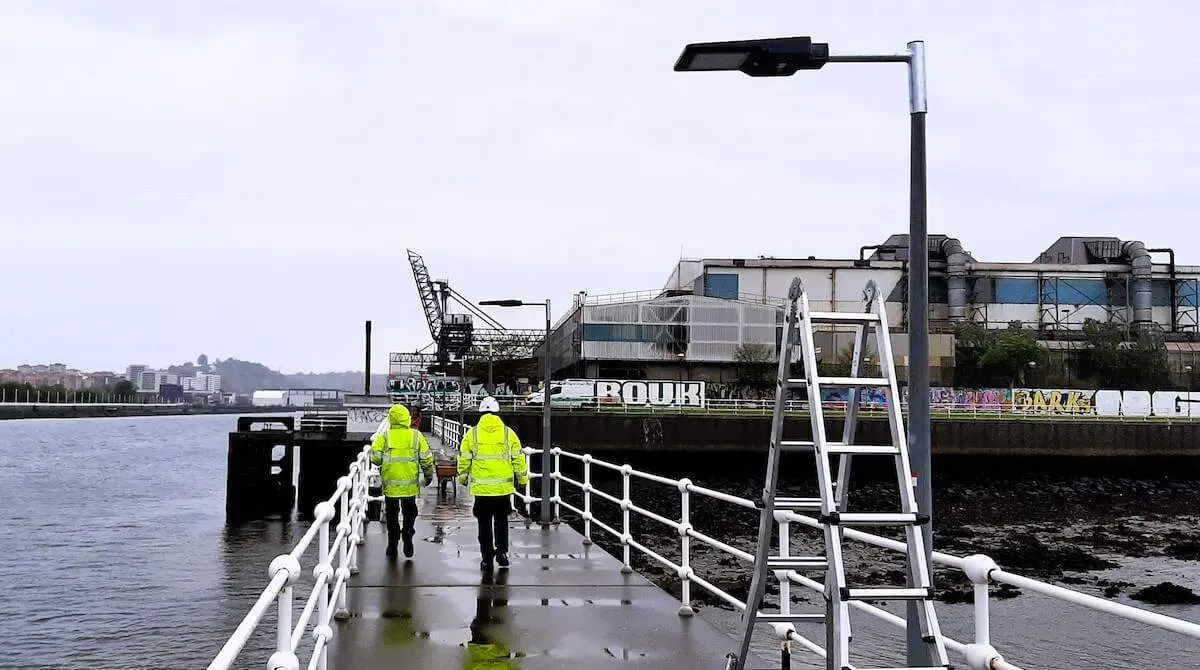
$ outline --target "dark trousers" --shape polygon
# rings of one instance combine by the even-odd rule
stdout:
[[[508,518],[511,511],[509,495],[502,496],[475,496],[474,500],[473,513],[478,522],[478,539],[483,560],[491,561],[497,553],[508,554],[509,535]]]
[[[411,539],[415,533],[414,526],[418,511],[414,496],[402,498],[389,497],[385,499],[385,511],[388,548],[396,548],[401,535]],[[398,519],[402,512],[403,526],[402,528]]]

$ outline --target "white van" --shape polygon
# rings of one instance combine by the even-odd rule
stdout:
[[[569,407],[587,408],[594,407],[596,402],[595,389],[596,380],[586,379],[569,379],[557,381],[550,381],[551,407]],[[544,391],[538,391],[529,395],[526,400],[526,405],[543,405]]]

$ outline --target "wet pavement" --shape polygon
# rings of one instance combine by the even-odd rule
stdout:
[[[620,561],[596,546],[585,546],[581,535],[564,524],[529,525],[515,513],[510,519],[510,569],[482,573],[474,520],[470,514],[471,497],[459,486],[458,497],[429,488],[421,499],[413,559],[385,557],[386,531],[381,523],[370,523],[359,559],[360,571],[351,581],[347,600],[352,618],[339,624],[330,656],[331,667],[373,668],[586,668],[633,667],[676,668],[723,667],[725,656],[734,641],[703,618],[678,616],[679,601],[638,574],[622,575]],[[756,659],[752,668],[779,667]]]

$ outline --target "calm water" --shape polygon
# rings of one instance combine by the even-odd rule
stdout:
[[[4,575],[3,601],[10,626],[0,652],[0,668],[124,668],[205,667],[264,586],[269,559],[290,549],[301,529],[293,524],[261,522],[229,530],[224,525],[225,451],[234,416],[0,421],[0,484],[8,522],[0,526],[0,574]],[[1012,661],[1030,668],[1085,668],[1195,667],[1200,643],[1031,595],[993,603],[994,638]],[[1200,583],[1200,564],[1152,556],[1118,556],[1119,568],[1091,574],[1147,586],[1166,580],[1194,587]],[[728,507],[695,507],[700,528],[745,544],[753,521],[727,515]],[[945,631],[961,639],[969,637],[969,605],[939,605]],[[271,642],[269,625],[243,652],[240,667],[263,668]],[[1145,487],[1151,518],[1155,501],[1193,499],[1200,488],[1187,484],[1179,488]],[[867,623],[860,630],[868,655],[894,661],[883,644],[864,642],[874,634],[895,636],[895,630]],[[749,478],[708,474],[703,483],[745,495],[753,488]],[[1154,533],[1195,534],[1196,519],[1170,516]],[[1017,526],[999,525],[979,531],[984,550],[1001,541]],[[738,570],[698,551],[697,569],[727,570],[735,590]],[[728,611],[706,605],[700,614],[732,631],[737,619]],[[1200,622],[1200,607],[1158,606],[1154,610]],[[1118,519],[1137,528],[1138,515],[1117,505],[1105,523]],[[666,551],[675,540],[646,528],[641,537]],[[808,667],[809,656],[797,656],[792,667]],[[673,496],[661,496],[664,514]],[[769,640],[755,647],[770,652]],[[1075,543],[1068,532],[1059,540]]]

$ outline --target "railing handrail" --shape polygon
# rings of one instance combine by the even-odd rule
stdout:
[[[690,524],[690,495],[695,494],[749,509],[758,509],[752,500],[696,485],[686,478],[676,479],[638,470],[627,464],[618,464],[553,446],[553,467],[549,474],[554,480],[554,516],[558,519],[560,507],[580,515],[583,520],[585,543],[590,543],[593,524],[622,542],[622,572],[632,572],[629,553],[633,548],[675,573],[681,580],[681,615],[692,615],[690,588],[692,582],[744,612],[746,604],[696,574],[690,565],[690,543],[693,539],[748,563],[753,563],[753,555],[695,530]],[[974,641],[965,643],[946,637],[946,647],[965,658],[968,668],[979,670],[1023,670],[1003,658],[990,641],[990,582],[1007,584],[1090,609],[1200,640],[1200,624],[1162,615],[1145,609],[1114,602],[1001,570],[993,560],[982,553],[963,557],[933,551],[933,562],[963,571],[974,587]],[[635,540],[630,531],[630,512],[675,529],[681,539],[680,561],[678,565]],[[634,477],[679,489],[681,516],[679,522],[635,505],[631,497],[630,479]],[[780,554],[788,556],[789,525],[794,522],[815,529],[823,528],[816,518],[786,510],[774,514],[779,528]],[[790,584],[795,583],[822,594],[826,585],[791,570],[780,577],[780,603],[786,613],[790,607]],[[622,474],[623,492],[620,499],[591,485],[591,467],[596,466]],[[591,506],[593,495],[621,507],[623,521],[620,531],[595,518]],[[897,551],[905,551],[905,543],[852,529],[843,529],[843,537]],[[774,624],[775,631],[784,642],[794,642],[824,657],[824,648],[794,631],[790,625]],[[904,629],[907,622],[881,608],[856,600],[850,604],[860,611]],[[445,440],[456,439],[462,427],[455,421],[435,416],[433,429]],[[583,494],[583,509],[562,500],[559,489],[561,483],[576,486]],[[583,463],[583,482],[562,475],[560,464],[563,457]],[[540,453],[541,449],[525,448],[525,454]]]
[[[310,631],[315,642],[306,667],[310,670],[326,670],[329,644],[334,634],[331,619],[348,617],[347,600],[348,581],[358,570],[358,547],[364,543],[364,524],[367,503],[382,500],[382,496],[369,496],[368,477],[377,472],[369,460],[370,448],[368,444],[362,449],[346,475],[339,478],[335,491],[328,499],[316,505],[314,521],[289,553],[278,555],[268,567],[269,583],[210,664],[207,670],[228,670],[260,623],[273,600],[278,606],[275,653],[268,660],[268,670],[297,670],[301,667],[297,651],[305,635]],[[318,548],[318,560],[312,571],[316,582],[293,627],[293,586],[301,576],[301,559],[315,540]],[[333,544],[329,542],[330,528],[335,516],[339,519]],[[337,555],[338,567],[334,569],[331,558]]]

